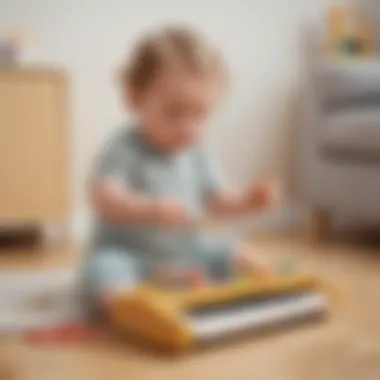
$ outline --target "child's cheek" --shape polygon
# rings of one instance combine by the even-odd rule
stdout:
[[[195,127],[193,127],[188,129],[184,135],[184,140],[188,143],[193,143],[197,142],[200,138],[200,134],[197,128]]]
[[[196,142],[197,142],[203,138],[204,131],[204,127],[202,123],[195,123],[197,124],[193,124],[192,128],[189,131],[189,135],[188,137],[189,141]]]
[[[181,140],[180,144],[184,147],[189,147],[197,144],[200,140],[201,139],[199,134],[191,133],[189,133],[181,138]]]

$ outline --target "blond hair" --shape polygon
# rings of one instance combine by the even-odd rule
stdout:
[[[190,29],[182,27],[171,26],[151,33],[142,38],[135,48],[130,58],[122,69],[122,82],[123,88],[128,88],[133,91],[141,92],[146,91],[160,73],[162,69],[170,65],[178,65],[183,68],[192,73],[215,79],[223,83],[225,80],[227,71],[222,58],[220,52],[209,44],[203,36]]]

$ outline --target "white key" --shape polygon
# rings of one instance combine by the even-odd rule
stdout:
[[[214,313],[210,312],[210,315],[196,316],[188,317],[187,321],[196,338],[200,340],[209,340],[216,338],[235,332],[237,332],[252,328],[262,328],[272,326],[279,322],[283,322],[290,321],[298,317],[310,315],[321,312],[327,309],[327,300],[324,295],[316,294],[307,294],[285,300],[280,300],[276,305],[275,301],[262,304],[254,304],[236,310],[227,308],[225,312]]]

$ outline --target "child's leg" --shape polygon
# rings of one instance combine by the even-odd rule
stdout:
[[[85,276],[86,278],[84,291],[87,296],[87,303],[94,312],[103,312],[108,306],[109,302],[112,302],[112,298],[117,295],[119,291],[129,289],[133,290],[137,286],[141,279],[141,266],[136,258],[136,253],[126,249],[112,248],[105,248],[101,249],[96,249],[90,253],[89,257],[85,265]]]
[[[235,272],[236,245],[235,242],[224,239],[212,238],[204,239],[198,255],[200,263],[204,268],[207,276],[212,280],[224,280],[230,278]]]

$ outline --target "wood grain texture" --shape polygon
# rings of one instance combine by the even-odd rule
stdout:
[[[66,78],[63,73],[57,70],[29,69],[0,69],[0,225],[26,224],[54,220],[64,221],[67,213],[67,122],[66,118],[67,110]]]
[[[327,238],[331,228],[331,217],[330,213],[326,210],[316,207],[315,207],[310,210],[308,223],[307,228],[307,235],[311,242],[315,243],[322,242]]]
[[[66,345],[34,345],[16,337],[0,340],[0,356],[3,360],[4,373],[10,374],[10,379],[24,380],[87,379],[101,380],[111,378],[115,380],[131,379],[136,380],[198,380],[250,380],[254,379],[275,380],[378,380],[380,376],[380,306],[378,289],[380,285],[380,261],[377,249],[337,242],[317,246],[305,242],[299,238],[287,238],[271,235],[264,238],[257,238],[251,242],[253,250],[259,251],[270,260],[295,260],[301,265],[333,281],[344,291],[347,300],[328,323],[315,325],[257,339],[253,337],[222,345],[209,350],[198,352],[182,357],[158,357],[124,341],[105,339],[97,342]],[[51,250],[42,249],[34,252],[24,251],[15,256],[13,251],[0,254],[0,269],[30,267],[45,268],[72,264],[77,265],[78,256],[67,245]]]

